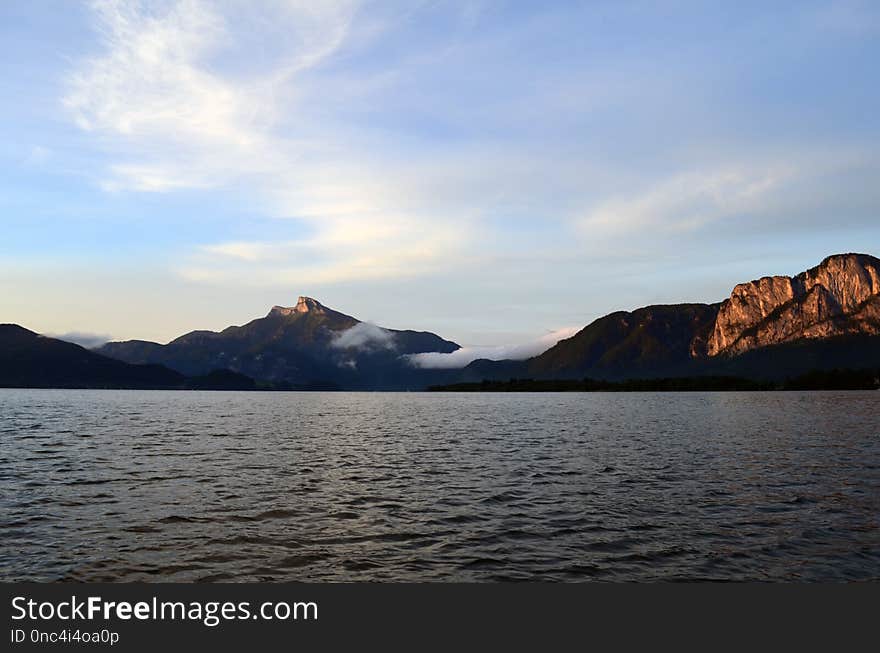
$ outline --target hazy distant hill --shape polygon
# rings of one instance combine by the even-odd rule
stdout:
[[[15,324],[1,324],[0,329],[0,387],[93,388],[168,388],[181,386],[185,378],[181,374],[158,365],[133,365],[97,354],[78,345],[39,335]]]
[[[225,368],[264,381],[357,389],[418,389],[434,381],[436,373],[415,368],[403,357],[407,354],[433,352],[449,353],[458,349],[458,345],[427,332],[385,329],[359,320],[324,306],[313,298],[301,297],[293,308],[274,306],[265,317],[256,319],[242,326],[231,326],[220,332],[195,331],[182,336],[165,345],[142,341],[110,342],[95,351],[131,363],[156,363],[165,365],[187,375],[202,375],[211,370]]]

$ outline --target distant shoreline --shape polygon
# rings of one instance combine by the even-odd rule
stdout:
[[[706,391],[728,392],[735,391],[816,391],[839,390],[880,390],[880,372],[873,370],[832,370],[828,371],[815,371],[780,382],[757,381],[733,376],[677,377],[649,379],[629,379],[621,381],[611,381],[592,379],[569,380],[511,379],[505,381],[489,380],[430,386],[428,390],[434,392],[645,392],[683,392]]]
[[[653,392],[741,392],[880,390],[880,370],[865,369],[859,370],[844,370],[815,371],[779,382],[762,381],[732,376],[677,377],[636,379],[613,381],[587,378],[581,379],[529,379],[487,380],[430,386],[426,388],[379,390],[334,387],[318,383],[296,386],[285,384],[220,385],[160,386],[36,385],[0,385],[0,389],[87,390],[192,391],[228,392],[233,391],[256,392],[386,392],[396,393],[417,392]]]

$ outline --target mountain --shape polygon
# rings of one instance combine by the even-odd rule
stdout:
[[[730,298],[722,303],[713,331],[708,341],[706,353],[710,356],[739,354],[762,347],[808,339],[822,339],[853,334],[880,335],[880,260],[868,255],[846,254],[828,257],[817,266],[794,277],[777,276],[764,278],[735,286]]]
[[[714,374],[734,374],[766,379],[802,374],[814,368],[880,366],[880,259],[864,254],[843,254],[828,257],[817,266],[793,277],[766,277],[736,286],[728,299],[720,303],[649,306],[630,312],[615,312],[596,320],[574,335],[528,361],[474,361],[458,375],[461,381],[518,377],[623,379]]]
[[[598,319],[570,338],[563,340],[542,354],[527,362],[528,373],[545,377],[589,370],[603,370],[603,376],[631,377],[636,371],[640,374],[674,376],[685,373],[694,354],[702,348],[712,329],[718,313],[719,305],[683,304],[649,306],[630,312],[617,312]]]
[[[181,374],[158,365],[133,365],[97,354],[78,345],[40,335],[15,324],[0,324],[0,387],[63,388],[169,388],[180,387],[184,380]]]
[[[274,306],[265,317],[253,320],[242,326],[231,326],[219,332],[195,330],[164,345],[145,341],[111,342],[97,349],[98,353],[130,363],[164,365],[188,376],[203,375],[215,369],[227,369],[263,381],[288,383],[295,386],[326,387],[353,389],[397,389],[420,388],[430,383],[437,374],[415,368],[407,362],[405,355],[428,352],[451,353],[459,348],[458,344],[443,339],[433,333],[387,329],[363,322],[327,307],[310,297],[300,297],[294,307]]]
[[[434,385],[514,378],[615,380],[707,376],[736,376],[759,380],[779,380],[816,370],[880,368],[880,259],[864,254],[843,254],[828,257],[817,266],[794,276],[765,277],[735,286],[729,298],[716,304],[658,305],[607,314],[538,356],[524,361],[474,361],[461,370],[420,369],[410,364],[407,354],[432,352],[451,353],[460,347],[429,332],[385,329],[333,310],[308,297],[300,297],[294,307],[274,306],[265,317],[219,331],[192,331],[164,345],[146,341],[111,342],[91,352],[77,345],[43,337],[14,325],[0,325],[0,385],[40,387],[160,387],[228,389],[276,388],[382,390],[421,389]]]

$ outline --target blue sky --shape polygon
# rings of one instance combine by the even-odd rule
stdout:
[[[191,329],[237,325],[306,294],[357,317],[395,328],[430,329],[464,344],[493,345],[533,341],[559,329],[578,327],[607,312],[654,303],[722,300],[736,283],[767,274],[794,274],[830,254],[855,250],[880,255],[880,5],[873,2],[387,2],[270,0],[251,3],[198,0],[58,2],[0,3],[0,140],[0,318],[45,333],[84,332],[165,341]]]

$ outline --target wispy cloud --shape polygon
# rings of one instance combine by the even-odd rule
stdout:
[[[267,116],[259,111],[261,90],[258,85],[250,93],[210,71],[206,62],[218,49],[227,31],[223,18],[206,3],[190,0],[152,5],[136,1],[104,0],[92,3],[105,52],[82,62],[69,78],[69,92],[63,101],[82,129],[119,140],[112,146],[118,157],[136,159],[112,164],[105,185],[108,189],[131,189],[145,191],[161,191],[182,187],[203,187],[219,182],[218,158],[211,164],[210,154],[224,152],[223,161],[230,155],[253,155],[261,144]]]
[[[396,347],[395,336],[393,332],[373,324],[365,322],[361,322],[348,329],[336,334],[331,343],[333,348],[366,352],[380,350],[392,350]]]
[[[464,347],[450,353],[431,352],[427,353],[411,354],[406,357],[414,367],[438,369],[461,368],[478,359],[501,360],[523,360],[541,354],[561,340],[572,336],[579,331],[581,327],[565,327],[546,334],[535,340],[529,342],[511,345]]]
[[[112,340],[112,336],[104,334],[100,334],[84,332],[68,332],[60,334],[45,334],[50,337],[80,345],[89,349],[98,347]]]
[[[459,250],[468,235],[467,228],[438,222],[432,223],[415,217],[401,220],[347,216],[326,219],[315,235],[296,240],[276,242],[258,241],[234,241],[203,246],[178,268],[180,274],[188,280],[238,284],[243,282],[254,284],[324,284],[350,280],[400,279],[426,273],[445,264],[449,255]]]
[[[162,191],[215,186],[243,176],[272,173],[294,162],[287,143],[279,142],[272,130],[292,96],[296,76],[321,62],[342,45],[356,7],[355,1],[306,3],[295,0],[280,0],[267,4],[264,11],[247,11],[247,6],[211,3],[203,0],[170,0],[152,4],[136,0],[98,0],[93,6],[104,52],[85,60],[71,73],[64,103],[82,129],[115,140],[107,147],[121,160],[111,165],[104,186],[112,190]],[[264,54],[253,67],[223,74],[219,71],[231,68],[224,59],[250,48]]]
[[[344,47],[357,4],[353,2],[306,3],[290,0],[270,3],[261,25],[251,25],[255,12],[227,16],[216,5],[194,0],[162,3],[159,10],[135,1],[105,0],[94,4],[105,52],[82,63],[71,76],[65,104],[81,128],[109,140],[113,162],[103,183],[105,190],[155,192],[245,184],[255,194],[262,210],[275,217],[296,219],[308,236],[278,241],[238,241],[207,243],[176,267],[186,279],[198,281],[263,283],[267,277],[316,283],[420,274],[458,250],[470,232],[461,219],[439,217],[436,196],[419,175],[373,160],[322,125],[306,117],[309,98],[297,79]],[[273,53],[237,76],[218,74],[215,64],[256,34],[276,40],[260,47]]]
[[[763,208],[768,196],[794,175],[793,167],[780,165],[771,167],[729,167],[711,171],[685,172],[656,182],[646,189],[638,190],[623,197],[606,200],[591,211],[580,222],[580,226],[593,237],[622,235],[627,236],[647,230],[654,235],[689,231],[713,222]]]

